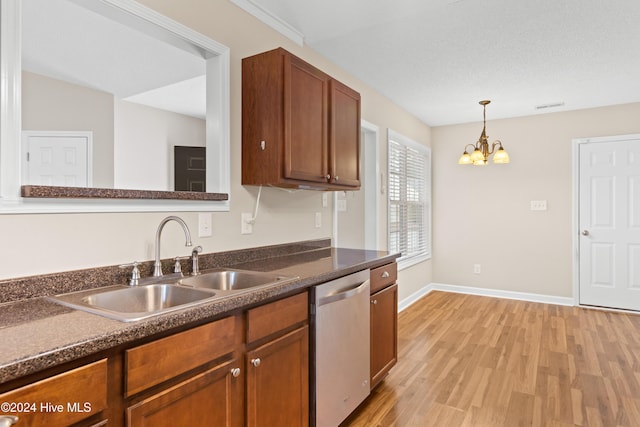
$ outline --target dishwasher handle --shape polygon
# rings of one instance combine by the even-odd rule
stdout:
[[[369,289],[370,280],[366,280],[366,281],[354,288],[324,296],[319,299],[318,306],[320,306],[342,300],[349,298],[353,296],[361,293]]]

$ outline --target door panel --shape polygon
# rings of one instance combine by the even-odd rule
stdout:
[[[206,147],[192,146],[174,146],[174,191],[206,192]]]
[[[611,140],[607,141],[583,143],[579,147],[580,156],[579,171],[579,220],[580,242],[579,246],[580,304],[636,310],[640,309],[640,140]]]
[[[89,171],[89,137],[85,136],[32,134],[25,133],[24,148],[26,152],[23,165],[25,169],[23,184],[83,187],[88,187],[90,182]]]

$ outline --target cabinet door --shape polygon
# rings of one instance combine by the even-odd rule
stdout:
[[[328,125],[328,76],[300,59],[285,54],[284,80],[284,177],[290,179],[326,183],[328,173],[328,137],[327,133]]]
[[[372,388],[380,382],[397,361],[397,285],[394,284],[372,295],[371,296],[371,308],[370,312],[371,320],[371,386]]]
[[[331,80],[330,89],[330,135],[329,139],[330,159],[330,183],[350,187],[354,189],[360,188],[360,177],[359,173],[360,163],[360,94],[336,80]]]
[[[17,426],[64,426],[77,423],[89,417],[94,416],[107,408],[107,358],[82,366],[8,392],[0,395],[0,401],[8,405],[0,410],[0,415],[12,415],[20,417]]]
[[[308,326],[304,326],[247,353],[246,369],[247,373],[247,426],[308,426],[309,396],[308,369]]]
[[[127,409],[127,425],[132,427],[137,426],[171,427],[180,426],[201,427],[220,426],[243,426],[243,377],[238,361],[234,359],[195,376],[177,385],[155,395]],[[235,372],[237,377],[233,373],[233,369],[239,369]]]

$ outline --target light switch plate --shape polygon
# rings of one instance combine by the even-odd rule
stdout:
[[[212,213],[198,213],[198,237],[207,237],[212,236]]]

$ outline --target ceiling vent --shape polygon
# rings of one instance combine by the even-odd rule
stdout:
[[[542,110],[546,109],[555,108],[559,107],[564,106],[565,103],[563,102],[556,102],[554,103],[543,104],[541,105],[535,106],[535,109],[538,110]]]

